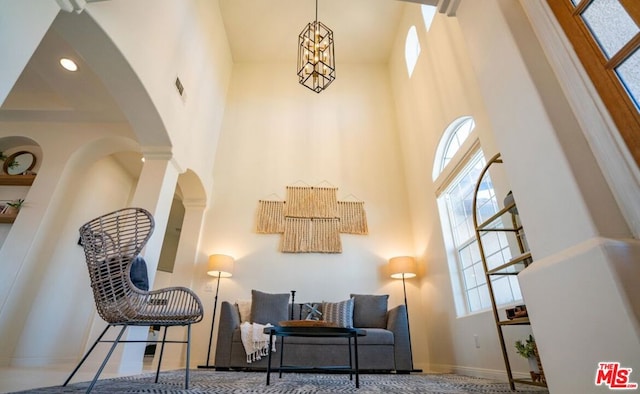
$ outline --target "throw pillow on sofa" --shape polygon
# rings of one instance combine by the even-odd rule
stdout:
[[[387,328],[388,295],[367,295],[351,294],[352,299],[354,300],[353,323],[355,327],[376,328]]]
[[[323,302],[323,320],[334,323],[339,327],[353,328],[354,324],[353,320],[354,300],[352,297],[348,300],[334,303]]]
[[[261,292],[256,290],[252,290],[251,311],[251,319],[254,323],[265,324],[269,323],[274,325],[278,325],[280,321],[284,321],[289,319],[288,313],[289,307],[289,293],[279,294],[273,294]]]
[[[241,323],[246,322],[251,322],[251,300],[239,300],[237,301],[236,302],[236,306],[238,310],[240,318]]]

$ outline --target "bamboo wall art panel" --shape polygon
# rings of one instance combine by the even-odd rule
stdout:
[[[257,233],[283,233],[285,228],[284,201],[279,201],[259,200],[258,210]]]
[[[340,233],[361,234],[368,234],[368,230],[366,218],[366,214],[364,210],[364,202],[358,201],[340,201],[338,204],[338,210],[340,221]]]
[[[263,234],[282,234],[280,246],[280,251],[284,253],[342,253],[342,247],[340,233],[367,235],[368,230],[363,201],[337,201],[337,187],[291,186],[286,186],[286,201],[272,200],[258,200],[256,232]]]

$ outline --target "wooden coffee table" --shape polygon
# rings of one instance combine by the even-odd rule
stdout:
[[[298,372],[313,370],[328,371],[335,371],[337,370],[349,372],[351,381],[354,373],[356,377],[356,388],[359,388],[359,377],[358,348],[357,337],[366,335],[366,331],[361,329],[353,328],[310,326],[289,326],[287,327],[278,326],[274,327],[266,327],[263,332],[269,335],[269,349],[272,349],[273,337],[281,337],[280,352],[280,367],[277,369],[281,378],[283,371]],[[349,352],[349,361],[348,365],[338,366],[316,366],[312,367],[294,366],[283,365],[285,337],[342,337],[347,339]],[[272,369],[271,364],[272,352],[269,350],[268,360],[266,385],[270,385],[270,376]],[[352,357],[352,349],[351,344],[352,338],[354,343],[354,357]]]

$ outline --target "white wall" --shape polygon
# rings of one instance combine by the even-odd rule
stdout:
[[[201,0],[174,2],[143,1],[132,4],[126,1],[114,1],[89,4],[82,14],[61,14],[59,20],[65,20],[56,28],[94,69],[129,118],[131,127],[124,130],[106,130],[104,135],[131,136],[147,145],[142,148],[146,154],[158,156],[157,152],[173,154],[172,169],[190,169],[209,191],[212,186],[212,168],[231,68],[231,58],[219,12],[217,1]],[[70,204],[70,196],[84,179],[68,175],[80,170],[69,161],[73,151],[82,151],[73,163],[84,167],[106,154],[121,150],[141,150],[133,140],[119,140],[120,145],[114,148],[112,140],[98,146],[89,141],[99,138],[104,125],[39,125],[48,129],[49,135],[22,125],[0,125],[0,135],[29,135],[42,146],[46,162],[29,195],[29,210],[22,211],[20,220],[2,237],[7,239],[0,252],[1,260],[12,261],[0,269],[6,281],[0,287],[0,331],[5,339],[0,347],[0,365],[37,363],[65,357],[54,344],[52,352],[39,354],[39,360],[33,360],[34,349],[26,342],[15,348],[22,331],[34,333],[34,316],[28,316],[31,303],[41,299],[36,288],[26,288],[31,270],[36,268],[39,260],[55,249],[50,232],[65,225],[67,218],[82,213],[82,206]],[[0,42],[3,53],[17,54],[3,63],[11,67],[2,73],[2,89],[8,91],[21,70],[58,11],[55,1],[46,1],[52,10],[39,13],[26,6],[2,5],[2,18],[13,17],[22,25],[2,23],[3,37],[29,37],[23,41]],[[96,196],[89,218],[101,213],[105,196]],[[173,82],[178,75],[186,88],[186,99],[179,98]],[[20,52],[10,47],[11,43],[19,43]],[[157,217],[158,232],[165,228]],[[106,31],[108,37],[96,27],[96,22]],[[147,17],[151,7],[154,11],[154,18]],[[79,341],[70,348],[78,352]],[[118,202],[118,208],[126,205],[127,200]],[[136,26],[136,34],[132,37],[132,26]],[[43,310],[38,303],[33,310]],[[19,33],[23,27],[29,35]],[[167,133],[173,142],[167,144]],[[28,300],[16,302],[26,295]]]
[[[402,303],[401,283],[390,279],[382,271],[389,257],[413,253],[409,214],[399,147],[396,135],[396,119],[386,66],[341,64],[335,82],[324,92],[317,94],[300,85],[289,64],[237,64],[234,68],[219,148],[216,154],[214,203],[207,215],[201,243],[201,271],[203,282],[207,254],[224,253],[236,257],[234,277],[221,283],[221,300],[249,299],[251,288],[273,293],[297,290],[296,301],[334,301],[347,299],[351,293],[391,293],[390,306]],[[299,185],[298,180],[313,186],[325,181],[338,188],[339,200],[352,195],[365,202],[370,235],[341,235],[343,252],[339,254],[285,254],[278,252],[280,236],[257,234],[254,229],[258,200],[269,198],[273,192],[284,200],[286,186]],[[204,298],[209,311],[212,296]],[[415,301],[415,312],[419,314],[419,303]],[[408,291],[416,290],[410,282]]]
[[[14,365],[46,365],[52,362],[66,361],[72,363],[80,353],[85,351],[84,343],[76,338],[88,338],[93,319],[96,314],[83,252],[81,247],[76,244],[78,239],[78,228],[98,212],[109,212],[126,205],[136,181],[111,157],[107,157],[95,163],[82,174],[82,181],[77,180],[70,185],[74,192],[66,195],[67,205],[75,208],[66,210],[68,214],[57,226],[58,237],[47,248],[46,264],[38,268],[42,279],[35,287],[33,275],[23,279],[27,289],[34,292],[32,304],[24,306],[29,312],[16,346],[13,361]]]
[[[465,41],[457,19],[437,14],[428,34],[424,26],[419,5],[408,5],[399,28],[389,66],[398,117],[398,123],[410,202],[415,253],[421,258],[424,274],[421,286],[423,309],[412,329],[422,330],[424,339],[414,350],[415,358],[429,370],[440,371],[456,371],[467,374],[504,378],[503,363],[493,318],[489,311],[459,318],[456,313],[444,239],[436,200],[438,183],[433,182],[432,173],[437,145],[448,125],[461,116],[473,116],[476,123],[476,134],[487,159],[497,152],[492,125],[488,117],[477,81],[470,64]],[[422,50],[413,74],[409,79],[404,58],[404,45],[407,31],[412,24],[418,29]],[[506,191],[510,189],[499,166],[492,175],[496,189]],[[527,373],[524,360],[516,360],[515,367],[518,372]],[[518,330],[507,339],[511,342],[525,334],[525,330]],[[479,348],[476,347],[474,336],[478,336]]]
[[[298,291],[297,300],[345,300],[350,293],[390,293],[390,305],[402,303],[401,283],[388,279],[383,269],[389,257],[407,254],[419,255],[424,272],[421,281],[409,281],[408,288],[416,366],[425,369],[453,369],[472,374],[499,375],[503,372],[495,331],[489,312],[456,319],[431,175],[435,147],[446,125],[460,115],[473,115],[485,154],[502,151],[507,163],[504,187],[512,185],[533,251],[539,261],[523,287],[534,322],[538,316],[542,324],[534,326],[551,384],[562,389],[592,388],[595,360],[609,355],[598,351],[576,355],[575,348],[584,348],[584,341],[595,341],[601,351],[609,328],[618,334],[615,357],[637,369],[637,319],[625,304],[637,294],[620,285],[620,276],[638,276],[631,262],[638,254],[633,242],[614,248],[609,241],[593,241],[597,236],[622,237],[629,233],[571,113],[517,1],[462,2],[456,19],[437,17],[428,36],[419,28],[424,48],[412,80],[404,72],[404,32],[411,23],[420,26],[419,8],[408,5],[389,66],[341,64],[336,82],[318,96],[298,84],[289,64],[235,65],[227,98],[227,82],[232,66],[215,1],[163,2],[156,18],[147,18],[149,7],[160,2],[114,0],[89,4],[87,10],[107,31],[136,72],[158,110],[179,164],[201,176],[211,194],[200,240],[200,255],[193,286],[211,311],[213,296],[206,293],[206,255],[223,252],[237,257],[235,276],[221,285],[221,300],[247,299],[252,288],[273,292]],[[17,355],[23,363],[41,362],[29,340],[37,331],[39,306],[33,303],[43,295],[28,283],[45,280],[38,264],[54,256],[55,265],[68,267],[77,251],[75,244],[65,251],[56,247],[52,239],[71,240],[67,212],[73,187],[88,188],[94,183],[76,184],[66,163],[87,165],[113,147],[97,147],[104,135],[120,135],[118,150],[139,149],[130,137],[143,135],[145,130],[59,125],[0,125],[0,136],[27,135],[43,147],[43,167],[29,194],[29,207],[12,228],[0,252],[0,277],[9,278],[0,288],[1,366]],[[301,181],[314,185],[326,181],[339,188],[339,199],[351,194],[364,201],[371,233],[366,236],[342,235],[343,254],[279,254],[279,236],[254,233],[256,202],[275,193],[284,199],[286,186]],[[205,360],[210,314],[194,329],[194,364]],[[566,310],[592,294],[600,294],[609,314],[601,320],[600,310],[575,309],[568,324]],[[214,48],[193,64],[173,53],[200,53],[184,43]],[[177,74],[183,76],[189,99],[183,105],[171,86]],[[99,173],[121,180],[114,167],[101,161]],[[607,275],[602,281],[586,270],[573,276],[584,256],[584,266]],[[170,22],[193,19],[200,22],[179,27]],[[90,214],[76,205],[71,218]],[[68,160],[84,143],[78,160]],[[136,26],[138,40],[131,39],[131,26]],[[479,335],[480,348],[474,347],[473,334]],[[575,326],[582,335],[568,338]],[[507,342],[525,334],[515,331]],[[195,39],[202,33],[212,41]],[[102,200],[90,208],[104,208]],[[566,281],[548,281],[564,275]],[[515,369],[527,372],[523,362]],[[210,74],[207,65],[218,65]],[[14,67],[25,59],[15,59]]]
[[[90,3],[85,10],[107,34],[132,68],[149,96],[170,138],[170,148],[174,160],[182,170],[191,169],[200,176],[207,190],[212,188],[211,170],[218,141],[232,65],[232,60],[217,0],[174,1],[170,0],[144,0],[132,2],[125,0],[113,0],[106,2]],[[162,131],[157,128],[137,128],[134,122],[134,128],[143,146],[153,145]],[[180,97],[174,84],[178,76],[185,89],[185,98]],[[113,60],[108,58],[101,59],[98,52],[95,64],[107,65]],[[126,105],[136,109],[137,102],[131,102]],[[103,78],[107,78],[111,70],[106,69]],[[140,114],[131,114],[130,119]],[[149,17],[151,10],[154,18]]]
[[[399,122],[417,247],[427,265],[421,289],[425,306],[429,361],[436,368],[449,366],[463,373],[505,376],[492,319],[487,312],[458,319],[454,316],[449,279],[430,179],[433,151],[446,124],[458,116],[469,114],[478,118],[479,139],[486,153],[499,150],[505,160],[503,180],[514,192],[535,263],[519,277],[551,390],[559,392],[589,392],[594,390],[593,380],[598,360],[615,359],[636,370],[637,356],[637,293],[625,278],[638,273],[632,260],[637,259],[637,243],[623,240],[599,240],[596,236],[629,237],[630,233],[579,126],[518,2],[500,0],[491,2],[461,2],[455,21],[437,17],[422,49],[421,59],[410,83],[402,74],[404,65],[398,53],[392,58],[391,69],[399,116]],[[513,341],[526,335],[525,329],[517,328],[507,332],[506,341],[516,371],[525,373],[529,369],[513,351]],[[403,21],[405,31],[411,23],[420,24],[417,12]],[[400,32],[395,51],[401,52],[404,36]],[[602,333],[606,331],[615,335],[615,346]],[[590,342],[589,351],[576,352],[586,341]],[[480,347],[474,347],[473,334],[479,335]],[[571,313],[564,312],[576,305]]]
[[[77,227],[72,235],[58,231],[70,217],[83,212],[71,204],[77,185],[86,179],[77,175],[96,159],[119,149],[124,150],[136,148],[128,137],[130,130],[124,125],[49,124],[24,122],[20,123],[0,123],[0,137],[7,137],[3,141],[11,141],[17,136],[26,137],[37,143],[42,152],[40,166],[35,180],[25,197],[25,203],[16,221],[12,226],[0,251],[0,276],[4,277],[0,285],[0,331],[5,339],[0,346],[0,362],[4,365],[9,365],[22,331],[27,329],[24,324],[38,294],[38,284],[46,280],[41,261],[48,261],[61,237],[74,237],[73,246],[77,240]],[[100,205],[95,201],[88,201],[86,206],[98,209]],[[74,260],[70,258],[66,263],[73,264]],[[92,217],[98,211],[90,211]],[[42,357],[57,357],[50,354]],[[72,161],[73,156],[78,160]]]

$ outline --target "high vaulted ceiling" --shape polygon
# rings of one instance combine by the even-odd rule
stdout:
[[[64,54],[72,54],[73,50],[56,31],[57,19],[30,60],[10,94],[0,108],[0,121],[81,122],[117,122],[126,121],[124,116],[97,76],[87,67],[80,67],[80,71],[71,76],[59,66],[58,59]],[[296,63],[298,35],[307,24],[315,19],[315,0],[218,0],[234,62],[283,62],[290,63],[293,71]],[[336,63],[338,67],[342,63],[387,63],[404,8],[416,5],[410,3],[436,4],[445,13],[461,0],[318,0],[318,19],[334,31]],[[88,0],[89,3],[110,0]]]
[[[305,26],[315,19],[316,4],[314,0],[220,0],[220,7],[232,53],[234,62],[290,62],[295,65],[297,53],[298,36]],[[387,62],[400,20],[405,2],[394,0],[318,0],[318,20],[334,31],[336,63]]]

